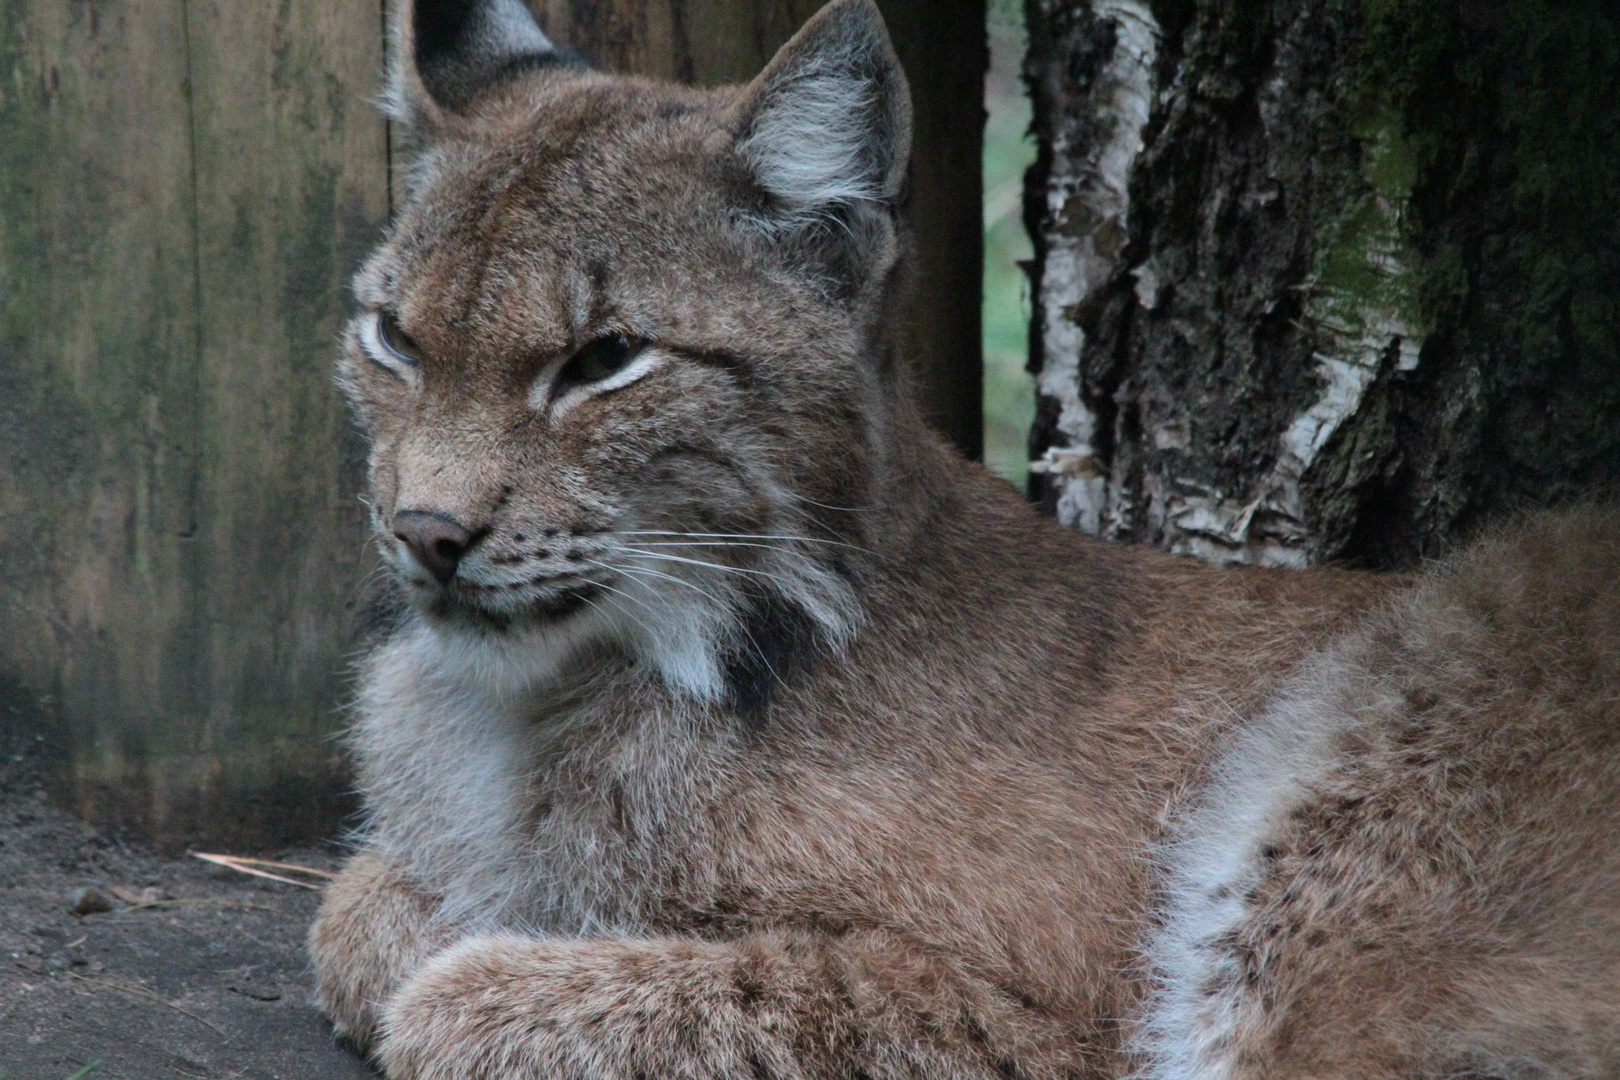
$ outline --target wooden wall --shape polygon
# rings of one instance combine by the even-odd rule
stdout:
[[[370,557],[360,496],[362,450],[328,377],[337,333],[349,306],[347,279],[386,221],[389,205],[389,133],[369,100],[380,84],[383,10],[375,0],[0,0],[0,735],[40,740],[59,767],[59,794],[88,819],[128,829],[171,849],[190,843],[257,847],[330,831],[348,807],[336,733]],[[977,450],[983,2],[883,1],[919,104],[914,213],[924,262],[916,344],[931,412],[958,443]],[[710,83],[747,79],[818,5],[817,0],[531,0],[548,31],[601,66]]]
[[[337,810],[341,776],[332,739],[350,630],[346,610],[367,564],[358,494],[360,451],[329,378],[334,339],[348,305],[345,279],[387,218],[387,131],[366,100],[382,62],[377,6],[313,0],[186,2],[182,0],[3,0],[0,4],[0,433],[0,684],[10,725],[37,729],[62,758],[65,793],[84,816],[166,840],[271,840],[328,826]]]

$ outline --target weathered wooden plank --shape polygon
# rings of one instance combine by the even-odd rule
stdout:
[[[111,793],[134,822],[161,828],[164,781],[139,771],[142,760],[186,752],[192,733],[174,719],[196,714],[197,540],[192,498],[197,479],[196,288],[184,11],[180,3],[119,4],[0,1],[0,456],[0,724],[6,729],[47,727],[82,811],[102,818]]]
[[[916,236],[917,274],[910,341],[916,359],[921,400],[927,416],[967,455],[978,460],[983,448],[981,322],[983,243],[983,200],[982,181],[984,76],[988,65],[985,0],[878,0],[914,93],[915,121],[910,213]]]
[[[332,740],[354,622],[349,616],[370,556],[361,490],[362,453],[330,378],[337,334],[350,309],[348,279],[387,221],[387,128],[373,104],[383,60],[379,8],[373,4],[288,0],[259,4],[192,0],[190,24],[200,268],[200,377],[203,461],[198,496],[204,555],[198,568],[209,675],[198,760],[218,772],[199,787],[212,832],[307,834],[335,820],[338,765]]]
[[[161,0],[115,5],[5,1],[0,8],[0,277],[5,299],[0,378],[0,628],[0,723],[50,730],[79,812],[172,842],[194,839],[262,841],[331,826],[340,783],[332,734],[351,634],[345,609],[356,595],[366,551],[358,448],[328,377],[336,332],[347,310],[346,279],[387,218],[386,128],[369,103],[382,65],[379,8],[288,0],[266,6]]]
[[[751,78],[805,20],[819,10],[822,0],[530,0],[530,5],[551,37],[581,53],[599,68],[707,85],[741,82]]]

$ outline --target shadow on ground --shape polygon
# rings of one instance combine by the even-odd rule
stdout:
[[[100,1062],[79,1080],[360,1080],[378,1075],[332,1041],[329,1028],[310,1003],[312,981],[302,942],[319,900],[315,892],[243,876],[196,860],[167,861],[89,829],[49,804],[29,755],[8,752],[0,763],[0,1080],[65,1080]],[[115,886],[129,895],[152,889],[167,902],[152,907],[117,903],[118,911],[73,915],[74,890],[92,887],[111,897]],[[271,857],[330,870],[336,862],[336,849],[269,853]]]

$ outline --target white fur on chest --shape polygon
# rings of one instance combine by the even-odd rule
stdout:
[[[445,897],[445,914],[459,921],[473,914],[499,922],[510,906],[523,850],[525,696],[469,677],[470,672],[457,670],[433,634],[420,629],[382,647],[372,660],[360,694],[359,720],[352,737],[369,816],[369,843],[428,887]]]
[[[519,652],[524,642],[473,652],[462,642],[421,627],[384,646],[373,656],[362,687],[353,742],[369,814],[368,843],[443,899],[442,915],[464,926],[569,934],[607,930],[637,931],[660,865],[694,834],[717,778],[724,772],[725,740],[704,735],[691,713],[674,706],[635,716],[613,715],[611,724],[589,694],[556,695],[555,670],[540,652]]]

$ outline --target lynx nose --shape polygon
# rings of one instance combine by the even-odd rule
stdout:
[[[407,510],[396,513],[394,520],[394,535],[408,546],[417,561],[441,583],[449,582],[456,572],[459,563],[474,541],[474,535],[457,521],[445,515],[427,511]]]

